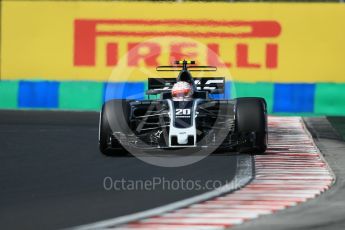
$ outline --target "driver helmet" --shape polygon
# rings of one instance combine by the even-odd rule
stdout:
[[[171,92],[173,100],[181,101],[186,100],[190,100],[192,99],[193,91],[192,87],[188,82],[182,81],[178,81],[180,82],[175,83],[172,88]]]

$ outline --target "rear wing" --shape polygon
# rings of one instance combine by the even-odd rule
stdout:
[[[194,78],[195,85],[197,88],[197,90],[203,91],[207,91],[211,94],[224,94],[225,77],[204,77],[202,78]],[[163,92],[170,92],[173,86],[176,82],[176,78],[148,78],[148,89],[146,92],[147,95],[155,95],[159,94]]]

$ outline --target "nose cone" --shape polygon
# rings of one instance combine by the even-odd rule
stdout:
[[[177,136],[177,140],[178,144],[182,144],[183,145],[188,143],[188,136],[186,132],[179,132]]]

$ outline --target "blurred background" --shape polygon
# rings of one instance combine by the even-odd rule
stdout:
[[[156,65],[167,65],[173,60],[185,59],[196,60],[198,64],[216,65],[221,72],[212,75],[228,73],[225,97],[230,98],[245,96],[259,96],[267,99],[270,114],[307,115],[345,115],[345,32],[344,28],[345,14],[345,4],[341,1],[161,1],[89,1],[85,0],[53,1],[1,0],[0,97],[0,109],[33,109],[98,111],[105,100],[112,98],[124,98],[145,99],[146,81],[149,76],[173,77],[173,75],[158,75],[155,71]]]

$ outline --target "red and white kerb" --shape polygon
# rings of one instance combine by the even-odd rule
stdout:
[[[192,229],[222,229],[243,223],[245,221],[253,219],[264,214],[270,214],[283,209],[287,208],[316,197],[326,190],[332,185],[333,179],[332,175],[327,165],[302,122],[301,118],[297,117],[269,117],[269,144],[268,149],[265,155],[259,155],[255,156],[255,166],[256,174],[254,180],[249,184],[243,188],[232,193],[170,212],[117,227],[116,229],[181,229],[185,230]]]

